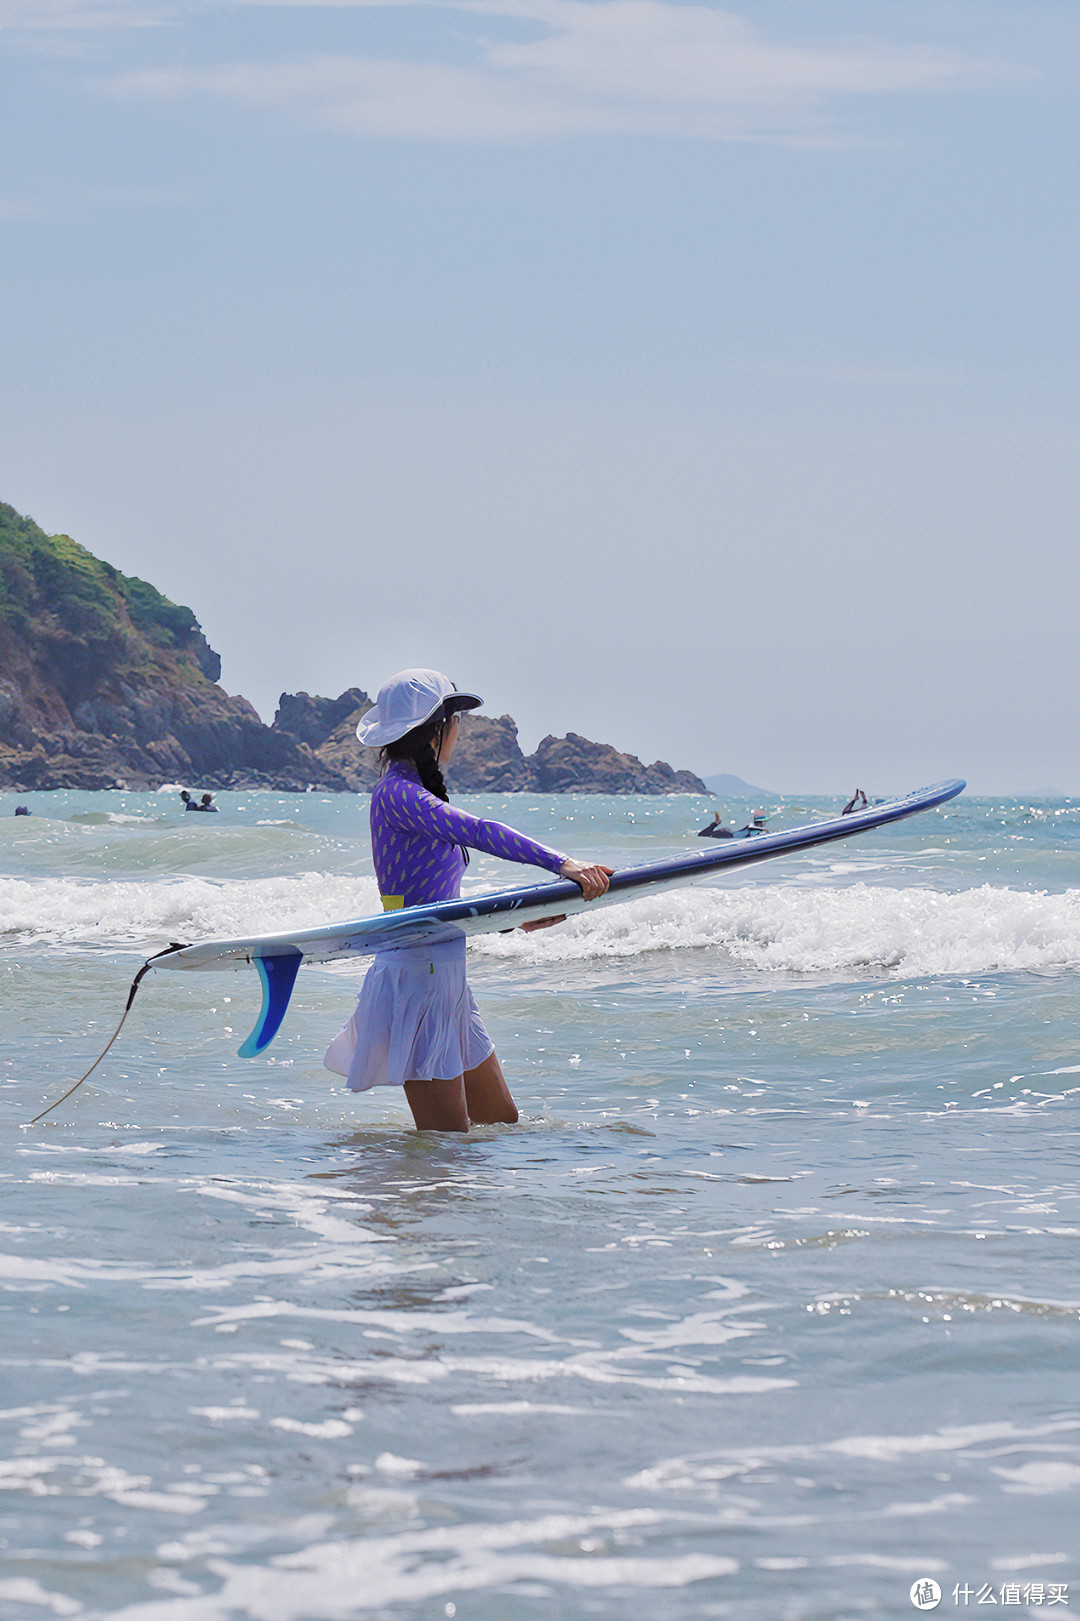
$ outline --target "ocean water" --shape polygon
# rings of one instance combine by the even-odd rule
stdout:
[[[350,1618],[828,1621],[913,1614],[912,1583],[937,1582],[941,1611],[1079,1605],[1076,1102],[1080,1086],[1080,801],[961,800],[895,828],[530,935],[487,936],[470,948],[471,981],[523,1115],[519,1126],[418,1136],[396,1092],[354,1098],[321,1065],[322,1050],[348,1014],[361,969],[303,970],[283,1032],[260,1061],[235,1056],[258,1011],[254,973],[150,974],[112,1053],[72,1099],[33,1128],[24,1123],[84,1071],[112,1031],[141,958],[170,941],[304,925],[375,910],[363,799],[223,793],[217,818],[182,815],[174,795],[56,793],[0,801],[0,1176],[0,1525],[2,1621],[346,1621]],[[628,865],[692,845],[715,800],[516,796],[463,801],[574,852]],[[836,811],[835,800],[770,806],[773,827]],[[469,886],[504,885],[509,869],[476,857]]]

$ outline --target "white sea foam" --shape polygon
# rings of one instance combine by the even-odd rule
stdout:
[[[167,825],[167,818],[107,811],[95,811],[71,814],[67,819],[70,823],[88,826],[127,826],[142,827]]]
[[[764,971],[833,972],[871,968],[905,974],[963,974],[1055,968],[1080,964],[1080,889],[1054,894],[984,886],[953,893],[921,888],[876,887],[858,883],[833,889],[778,886],[729,890],[684,890],[642,899],[617,908],[578,915],[556,929],[521,935],[484,937],[474,947],[490,956],[511,957],[537,964],[616,957],[633,957],[649,951],[707,947],[720,947],[735,964]]]
[[[716,1485],[738,1476],[756,1474],[764,1467],[813,1463],[837,1455],[880,1467],[904,1458],[954,1453],[975,1457],[989,1457],[986,1447],[994,1441],[1009,1441],[1011,1450],[1041,1450],[1049,1437],[1061,1437],[1060,1446],[1069,1445],[1064,1438],[1076,1434],[1076,1420],[1067,1417],[1021,1427],[1006,1419],[947,1427],[928,1432],[847,1435],[828,1440],[767,1445],[750,1445],[664,1459],[625,1480],[626,1486],[651,1491],[691,1491],[700,1497],[713,1491]],[[1025,1476],[1032,1464],[1010,1472],[992,1466],[991,1473]],[[1048,1489],[1057,1490],[1066,1483],[1066,1474],[1045,1476],[1056,1483]],[[1063,1469],[1080,1474],[1070,1463]]]
[[[470,947],[481,954],[535,965],[639,956],[649,952],[719,947],[729,961],[751,970],[818,973],[873,969],[908,976],[1043,970],[1080,965],[1080,889],[1053,894],[986,885],[957,892],[854,884],[832,888],[793,885],[671,892],[576,916],[553,930],[476,937]],[[310,872],[294,875],[231,882],[193,876],[152,882],[123,881],[99,884],[64,878],[32,880],[0,879],[0,933],[21,944],[128,946],[309,928],[331,920],[372,915],[380,906],[374,879]]]
[[[495,1524],[467,1520],[453,1527],[435,1526],[388,1535],[319,1542],[273,1558],[268,1566],[217,1559],[213,1571],[224,1583],[218,1591],[188,1598],[137,1603],[113,1612],[115,1621],[222,1621],[239,1613],[256,1621],[297,1621],[316,1614],[328,1621],[345,1621],[359,1613],[396,1605],[427,1608],[443,1596],[507,1589],[513,1584],[542,1583],[545,1589],[669,1589],[736,1574],[740,1563],[726,1554],[687,1552],[657,1556],[628,1550],[624,1543],[635,1535],[656,1534],[677,1519],[650,1509],[623,1509],[574,1514],[553,1513],[530,1520],[505,1520]],[[199,1542],[190,1536],[161,1551],[179,1563],[198,1556]]]
[[[0,879],[0,934],[15,942],[66,945],[126,946],[170,939],[194,940],[314,927],[329,920],[370,915],[380,908],[376,880],[310,872],[291,876],[225,881],[192,876],[154,882],[120,881],[103,884],[61,878],[35,880]]]

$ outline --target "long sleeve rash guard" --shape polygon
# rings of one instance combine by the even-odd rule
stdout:
[[[537,866],[557,874],[567,857],[498,822],[483,820],[444,802],[421,786],[415,766],[411,762],[393,761],[372,792],[370,812],[371,834],[375,872],[385,904],[393,908],[458,898],[465,862],[461,847],[468,846],[504,859]]]

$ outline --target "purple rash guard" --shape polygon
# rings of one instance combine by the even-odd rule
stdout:
[[[567,857],[498,822],[483,820],[444,802],[421,786],[415,766],[410,761],[392,761],[372,792],[370,810],[372,848],[376,876],[382,896],[396,908],[458,898],[465,864],[461,846],[469,846],[503,859],[538,866],[556,874]]]

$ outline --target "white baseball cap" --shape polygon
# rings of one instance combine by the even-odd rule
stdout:
[[[449,712],[478,708],[483,702],[478,695],[458,691],[453,682],[439,672],[423,668],[403,670],[394,675],[379,691],[375,705],[365,713],[356,729],[358,740],[366,746],[383,747],[397,740],[432,717],[445,702]]]

